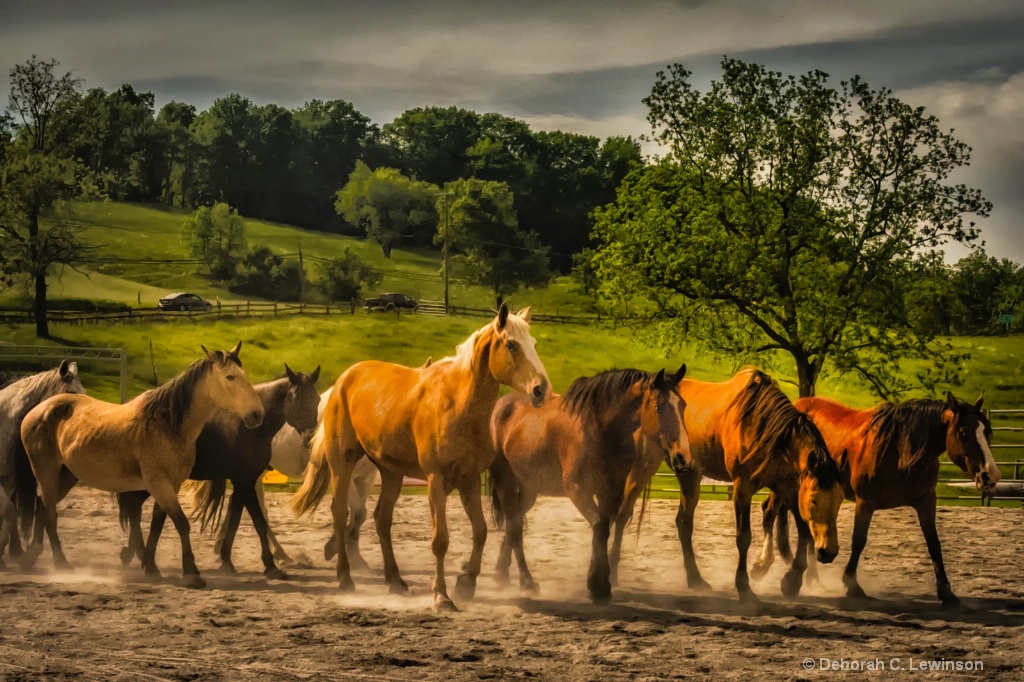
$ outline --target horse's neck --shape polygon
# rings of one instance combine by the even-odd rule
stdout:
[[[286,377],[278,380],[258,385],[255,388],[264,409],[264,419],[257,431],[272,435],[277,433],[284,425],[286,421],[285,404],[290,384]]]
[[[491,374],[489,364],[489,350],[493,332],[489,330],[479,334],[474,343],[471,358],[464,358],[462,362],[454,363],[452,371],[459,374],[460,386],[456,392],[457,398],[457,407],[464,410],[480,405],[493,407],[497,400],[500,386]]]
[[[16,389],[10,397],[9,403],[4,410],[13,421],[20,421],[34,406],[60,392],[54,383],[46,378],[42,378],[37,375],[9,386],[6,390]],[[29,384],[25,386],[18,386],[23,383]]]
[[[938,459],[946,450],[946,440],[947,426],[942,417],[944,410],[936,410],[935,415],[928,421],[928,432],[927,439],[923,446],[922,459]],[[936,401],[927,401],[930,405],[938,406],[942,405],[941,401]]]
[[[194,445],[205,425],[214,419],[219,413],[218,403],[210,388],[210,375],[208,374],[199,381],[190,397],[188,412],[182,422],[180,436],[184,442]]]

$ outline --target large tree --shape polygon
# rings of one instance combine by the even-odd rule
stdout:
[[[238,212],[225,203],[217,203],[210,207],[199,207],[183,221],[181,232],[181,241],[189,255],[204,262],[212,276],[222,280],[232,278],[246,255],[246,239],[245,222]]]
[[[70,104],[79,94],[82,82],[69,73],[58,74],[56,60],[44,61],[33,56],[30,60],[13,68],[10,73],[9,108],[19,119],[13,141],[6,143],[0,170],[0,249],[5,255],[8,277],[14,279],[27,278],[32,284],[37,337],[48,337],[46,276],[58,265],[79,263],[87,248],[81,228],[68,218],[70,201],[81,196],[96,196],[98,191],[94,176],[57,144],[54,125],[57,112]]]
[[[978,190],[950,182],[950,175],[969,160],[970,148],[942,129],[934,117],[897,99],[888,89],[872,89],[857,76],[834,87],[827,75],[817,70],[796,78],[727,57],[722,63],[723,77],[702,92],[691,83],[691,73],[677,64],[659,75],[647,103],[655,140],[667,151],[660,162],[632,171],[620,188],[615,202],[597,213],[596,235],[602,243],[594,261],[608,294],[642,298],[651,303],[651,320],[677,344],[687,332],[716,352],[766,361],[786,353],[795,365],[801,396],[813,395],[823,369],[858,375],[880,396],[892,396],[911,387],[901,362],[912,357],[926,361],[916,383],[927,386],[956,377],[959,357],[949,345],[916,327],[905,305],[907,289],[924,259],[950,241],[971,244],[979,233],[964,215],[986,216],[991,207]]]
[[[514,293],[521,286],[546,282],[548,278],[547,247],[542,246],[536,234],[520,228],[514,206],[513,196],[506,183],[473,179],[463,179],[446,184],[448,218],[447,235],[452,271],[472,283],[490,286],[495,295]],[[434,242],[444,244],[446,227],[442,218]],[[445,211],[445,197],[438,197],[438,213]]]

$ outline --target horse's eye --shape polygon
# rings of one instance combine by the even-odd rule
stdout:
[[[511,340],[510,340],[506,342],[506,346],[508,350],[508,351],[513,352],[516,350],[517,346],[515,342]]]
[[[236,376],[234,375],[227,375],[226,377],[227,381],[233,382],[234,380],[235,382]]]
[[[968,430],[965,428],[960,428],[959,431],[959,435],[962,437],[966,437],[968,434]]]

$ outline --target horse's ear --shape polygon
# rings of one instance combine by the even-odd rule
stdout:
[[[77,362],[71,361],[68,366],[68,372],[70,376],[78,376],[78,367]]]
[[[233,348],[229,351],[229,355],[236,359],[238,358],[242,346],[242,342],[240,339]]]
[[[503,301],[498,311],[497,322],[497,329],[504,329],[506,324],[509,313],[508,305]]]
[[[518,317],[524,321],[528,323],[531,321],[531,310],[530,305],[518,312]]]
[[[957,400],[950,391],[947,391],[946,401],[946,405],[947,409],[955,412],[958,406]]]
[[[205,345],[201,345],[201,348],[208,359],[212,360],[216,360],[217,356],[215,351],[212,351],[205,347]]]
[[[288,379],[293,385],[299,383],[299,378],[290,368],[285,362],[284,365]]]
[[[65,359],[61,363],[58,369],[60,377],[65,378],[68,374],[70,369],[70,365],[69,361]]]
[[[984,401],[984,390],[976,401],[974,405],[975,410],[980,411],[983,405]]]
[[[319,378],[321,370],[321,366],[319,364],[314,371],[310,376],[310,379],[313,384],[316,384]]]
[[[686,372],[686,365],[687,364],[683,363],[676,372],[673,378],[677,383],[682,380],[685,376]]]
[[[652,385],[654,388],[659,389],[664,385],[665,381],[665,370],[661,369],[657,374],[654,379]]]

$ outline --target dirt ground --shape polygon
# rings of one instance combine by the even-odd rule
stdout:
[[[123,541],[110,496],[81,488],[71,493],[62,511],[61,532],[74,572],[53,574],[47,550],[32,573],[0,572],[0,676],[10,680],[47,678],[177,680],[296,679],[383,679],[400,680],[514,678],[581,680],[690,678],[814,679],[863,673],[821,671],[820,666],[868,665],[875,660],[926,679],[973,678],[1024,679],[1024,585],[1021,566],[1024,513],[1020,509],[940,508],[939,521],[948,573],[966,608],[946,613],[937,607],[931,564],[911,510],[877,513],[860,573],[863,586],[881,601],[854,605],[841,598],[841,577],[852,521],[852,505],[843,506],[841,524],[842,551],[836,563],[822,568],[822,582],[793,601],[780,596],[781,563],[753,587],[763,598],[759,606],[739,605],[732,587],[735,553],[731,504],[704,501],[698,509],[695,540],[700,566],[715,591],[701,596],[687,591],[674,525],[675,503],[652,501],[639,543],[628,539],[613,604],[589,604],[584,586],[589,554],[589,529],[566,500],[542,499],[531,514],[526,539],[527,557],[542,591],[535,595],[520,595],[513,566],[513,586],[500,588],[492,577],[501,532],[491,530],[476,599],[453,615],[432,612],[429,513],[424,495],[401,499],[395,522],[396,552],[412,593],[405,597],[389,596],[378,573],[356,574],[357,593],[337,594],[333,568],[321,558],[330,516],[325,504],[312,519],[293,519],[284,494],[267,494],[271,517],[286,549],[313,559],[311,568],[289,568],[291,580],[268,582],[261,575],[257,539],[246,517],[235,548],[236,577],[216,573],[211,539],[193,534],[199,564],[209,584],[204,591],[180,587],[179,546],[173,528],[166,529],[158,558],[166,579],[147,583],[137,567],[123,571],[117,556]],[[470,546],[470,529],[456,497],[450,499],[449,590]],[[939,659],[983,662],[982,672],[919,672],[920,666]],[[371,520],[364,529],[364,555],[375,570],[382,565]]]

